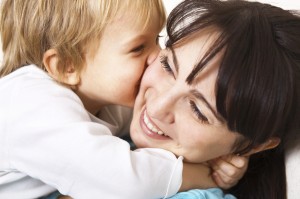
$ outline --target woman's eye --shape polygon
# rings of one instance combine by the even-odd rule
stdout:
[[[136,53],[142,53],[145,48],[145,46],[144,45],[140,45],[136,47],[129,52]]]
[[[171,67],[170,66],[168,62],[168,60],[167,56],[163,55],[161,56],[160,57],[160,61],[162,65],[163,69],[169,73],[174,76],[174,74]]]
[[[207,117],[204,116],[193,101],[190,101],[190,105],[193,112],[196,116],[201,122],[209,124],[207,123],[209,123]]]

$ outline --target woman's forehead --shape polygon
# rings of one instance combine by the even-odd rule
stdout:
[[[179,45],[176,45],[174,49],[172,48],[168,50],[170,54],[170,58],[178,65],[175,67],[180,68],[181,66],[184,70],[188,70],[189,76],[194,70],[195,74],[194,76],[195,80],[199,76],[204,76],[218,69],[221,63],[224,52],[224,50],[222,50],[211,57],[210,56],[212,47],[216,41],[219,32],[204,32],[204,33],[195,37],[185,41]],[[203,65],[203,67],[199,67],[199,65]]]

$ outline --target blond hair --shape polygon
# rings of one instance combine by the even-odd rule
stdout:
[[[100,41],[103,30],[113,19],[119,11],[128,12],[136,15],[137,22],[146,26],[151,22],[151,17],[154,13],[158,13],[160,17],[158,22],[162,28],[166,19],[165,11],[161,0],[69,0],[2,0],[2,4],[0,16],[0,29],[2,42],[3,58],[3,62],[0,71],[0,78],[25,65],[34,64],[45,70],[43,63],[43,55],[49,49],[54,49],[58,52],[59,58],[59,65],[58,70],[61,75],[65,73],[67,69],[67,63],[72,63],[75,70],[80,71],[84,63],[84,53],[89,44]]]

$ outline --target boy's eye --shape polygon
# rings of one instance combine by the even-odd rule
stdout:
[[[202,114],[202,112],[200,111],[195,103],[196,102],[190,101],[190,105],[193,112],[200,121],[204,123],[208,124],[209,122],[206,116]]]
[[[136,47],[131,50],[130,52],[135,53],[141,53],[145,48],[145,46],[144,45],[140,45]]]
[[[164,55],[161,55],[160,57],[160,61],[164,70],[170,74],[175,78],[174,74],[171,67],[170,66],[168,62],[168,57]]]

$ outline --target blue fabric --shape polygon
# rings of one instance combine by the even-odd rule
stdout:
[[[55,192],[54,192],[46,196],[38,198],[39,199],[56,199],[60,196],[63,196],[57,191]]]
[[[230,194],[224,194],[222,190],[218,188],[213,188],[209,189],[203,189],[205,190],[199,189],[195,189],[184,192],[180,192],[173,196],[168,198],[169,199],[237,199],[236,197]],[[58,191],[56,192],[54,192],[47,196],[39,198],[40,199],[56,199],[60,196],[62,196]]]
[[[230,194],[224,194],[222,190],[218,188],[212,188],[210,189],[195,189],[184,192],[180,192],[173,196],[167,199],[237,199],[236,197]]]

